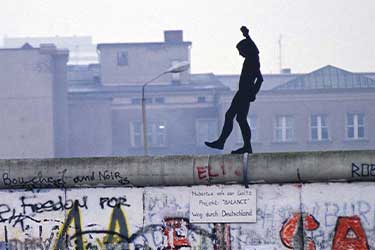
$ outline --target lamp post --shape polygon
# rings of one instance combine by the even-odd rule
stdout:
[[[184,61],[176,64],[169,68],[167,71],[163,72],[154,78],[148,81],[142,85],[142,96],[141,101],[142,117],[143,135],[144,155],[148,155],[148,151],[147,132],[147,123],[146,116],[145,89],[147,85],[164,75],[170,73],[180,73],[185,71],[189,69],[190,65],[190,63],[186,61]]]

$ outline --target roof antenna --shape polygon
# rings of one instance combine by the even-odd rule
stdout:
[[[283,70],[282,65],[282,34],[280,34],[278,42],[279,48],[279,72],[282,73],[282,68]]]

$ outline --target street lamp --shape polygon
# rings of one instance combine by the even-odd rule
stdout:
[[[142,97],[141,101],[142,115],[143,137],[144,153],[144,155],[148,155],[148,151],[147,132],[146,109],[145,96],[145,87],[152,82],[164,75],[170,73],[180,73],[185,71],[189,69],[190,65],[190,63],[186,61],[181,62],[177,63],[164,72],[163,72],[154,78],[148,81],[142,85]]]

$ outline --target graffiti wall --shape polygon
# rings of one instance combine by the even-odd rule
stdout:
[[[371,183],[338,183],[334,184],[276,185],[251,185],[256,191],[256,223],[191,223],[189,217],[191,187],[117,188],[57,189],[48,189],[23,191],[7,190],[0,191],[0,249],[13,250],[21,250],[102,249],[143,249],[170,250],[174,249],[251,250],[281,250],[285,249],[330,250],[366,250],[375,249],[375,200],[372,196],[375,192],[375,185]],[[234,185],[239,191],[246,187]],[[209,188],[201,185],[202,189]]]

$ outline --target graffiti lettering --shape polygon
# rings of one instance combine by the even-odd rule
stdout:
[[[51,249],[52,240],[55,234],[54,232],[51,232],[49,237],[47,239],[43,240],[40,238],[36,238],[26,239],[23,241],[16,239],[10,239],[7,243],[7,250],[38,250],[38,249],[42,250],[46,250]]]
[[[78,206],[82,208],[88,209],[87,204],[87,196],[83,196],[82,198],[82,202],[81,204],[79,200],[72,201],[74,200],[68,199],[67,198],[64,202],[62,197],[58,195],[58,201],[49,200],[45,202],[31,203],[27,203],[26,201],[26,197],[23,196],[20,198],[21,202],[21,206],[23,209],[23,213],[26,214],[29,212],[32,213],[40,213],[52,211],[62,211],[71,209],[73,206],[74,202],[77,202]],[[26,210],[30,209],[30,211]]]
[[[114,208],[111,216],[109,230],[107,231],[113,232],[117,232],[121,235],[126,236],[128,239],[130,234],[129,231],[127,219],[125,214],[121,208],[120,205],[119,205]],[[122,243],[123,241],[122,237],[117,237],[113,234],[109,234],[104,240],[105,243]],[[128,248],[127,244],[124,249]]]
[[[361,250],[369,250],[369,248],[366,235],[362,227],[360,218],[357,216],[350,217],[339,217],[337,221],[334,239],[333,238],[332,250],[350,249]]]
[[[362,163],[357,165],[358,164],[352,163],[352,177],[370,177],[375,176],[375,164]]]
[[[220,175],[220,173],[214,172],[212,169],[211,165],[207,165],[209,166],[198,166],[196,167],[198,175],[199,180],[214,178],[219,176]],[[221,168],[222,172],[221,174],[223,175],[225,175],[225,169],[223,165]]]
[[[60,174],[61,174],[61,176],[56,178],[57,177],[45,176],[41,173],[43,172],[38,172],[37,175],[29,178],[19,177],[11,177],[9,173],[5,172],[2,176],[3,184],[6,186],[25,187],[26,189],[30,189],[44,187],[51,187],[60,188],[65,186],[65,174],[67,170],[63,170]]]
[[[130,207],[130,205],[131,204],[127,203],[127,199],[126,196],[122,196],[124,197],[117,197],[119,198],[114,197],[108,198],[110,197],[101,197],[100,200],[100,206],[103,210],[105,206],[112,208],[118,207],[119,206],[123,206]]]
[[[287,248],[292,249],[300,249],[304,245],[306,250],[315,250],[315,244],[313,240],[309,237],[307,237],[305,230],[310,231],[316,230],[319,226],[319,223],[312,215],[308,214],[295,213],[292,217],[285,221],[280,232],[280,237],[282,242]]]
[[[10,206],[6,204],[0,204],[0,223],[4,223],[4,222],[8,223],[14,227],[18,226],[19,225],[22,231],[24,231],[30,227],[26,224],[26,221],[30,221],[38,223],[40,223],[40,220],[35,219],[32,217],[27,215],[20,212],[17,212],[15,208],[10,208]]]
[[[264,186],[259,191],[261,201],[256,212],[257,224],[238,223],[228,224],[207,223],[195,224],[189,219],[190,212],[188,195],[193,191],[202,207],[214,206],[217,200],[203,199],[218,195],[218,201],[226,200],[228,205],[232,204],[230,212],[223,211],[228,218],[234,213],[241,211],[235,207],[249,202],[240,198],[225,198],[226,192],[216,194],[209,189],[198,190],[184,187],[131,189],[125,188],[99,188],[67,190],[38,190],[26,191],[20,190],[14,191],[3,190],[0,205],[0,250],[71,250],[75,249],[86,250],[111,250],[124,249],[145,250],[156,249],[160,250],[185,249],[195,250],[202,249],[221,250],[238,249],[261,250],[296,249],[313,250],[330,250],[347,249],[369,250],[374,244],[374,201],[365,197],[356,190],[351,195],[339,200],[331,195],[314,197],[312,201],[304,198],[299,207],[289,200],[280,205],[273,200],[282,195],[283,188]],[[198,210],[196,216],[218,216],[214,211],[206,214]],[[373,190],[371,183],[359,183],[367,190]],[[307,188],[303,198],[311,193]],[[272,197],[265,193],[269,190],[273,192]],[[250,190],[238,189],[244,194]],[[95,172],[94,177],[98,178],[99,174]],[[234,195],[238,195],[237,189],[233,194]],[[219,215],[223,212],[219,209]],[[296,212],[301,210],[305,213]]]
[[[196,170],[197,176],[199,180],[207,180],[214,179],[220,177],[222,177],[228,175],[228,172],[225,166],[226,165],[221,165],[220,168],[215,170],[211,165],[207,165],[205,166],[196,166]],[[239,169],[235,169],[233,173],[237,176],[241,176],[241,172]]]
[[[231,243],[230,226],[229,224],[215,223],[214,226],[215,239],[214,244],[214,250],[220,250],[224,249],[227,250],[231,250]]]
[[[119,172],[114,172],[106,170],[102,172],[100,171],[98,172],[99,180],[113,180],[122,179],[122,178]]]
[[[73,182],[76,184],[99,181],[116,181],[122,185],[125,186],[132,186],[128,178],[121,175],[120,172],[116,172],[105,170],[104,171],[92,172],[88,175],[84,175],[76,176],[73,178]]]
[[[92,172],[91,175],[77,176],[73,178],[73,182],[75,183],[79,183],[86,182],[94,181],[96,180],[95,176],[95,172]]]
[[[66,221],[61,229],[58,234],[58,236],[54,250],[63,250],[68,248],[69,241],[67,241],[67,236],[71,224],[74,223],[74,227],[73,227],[76,231],[77,232],[82,232],[81,219],[79,205],[78,201],[75,201],[72,209],[68,213]],[[83,241],[82,235],[80,235],[75,239],[76,249],[80,249],[85,250],[84,246]]]

